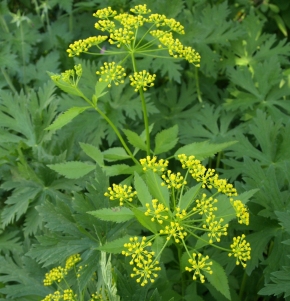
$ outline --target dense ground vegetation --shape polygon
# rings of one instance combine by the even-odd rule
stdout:
[[[254,0],[225,1],[211,0],[146,1],[109,0],[75,1],[71,0],[23,1],[5,0],[0,3],[0,285],[0,300],[30,301],[35,300],[130,300],[134,301],[203,300],[290,300],[290,47],[288,35],[290,31],[290,2],[281,0],[258,1]],[[122,60],[123,73],[134,74],[108,89],[99,79],[107,62],[119,62],[118,50],[125,52],[124,45],[110,53],[112,45],[106,38],[94,56],[82,50],[80,55],[69,56],[67,50],[74,41],[104,34],[100,27],[95,28],[97,10],[109,7],[121,14],[143,3],[154,13],[163,14],[169,19],[173,18],[184,26],[185,34],[178,35],[179,42],[186,46],[177,58],[160,56],[150,48],[152,55],[141,52],[150,44],[150,37],[135,47],[144,46],[132,61]],[[138,283],[132,270],[131,254],[144,263],[137,250],[149,261],[158,254],[150,267],[155,274]],[[247,239],[238,265],[226,252],[233,239],[242,240],[243,234]],[[192,224],[183,220],[189,218],[189,209],[203,215],[205,224],[194,232]],[[210,192],[218,205],[208,197],[207,206],[216,206],[217,217],[224,217],[218,223],[202,204],[206,197]],[[139,71],[146,70],[150,73],[141,89],[137,84],[136,65]],[[201,233],[214,226],[219,228],[209,238]],[[181,28],[172,22],[175,32],[183,33]],[[165,40],[165,47],[174,47]],[[192,275],[197,267],[201,273]],[[170,171],[177,174],[172,179]],[[237,211],[237,219],[231,217]]]

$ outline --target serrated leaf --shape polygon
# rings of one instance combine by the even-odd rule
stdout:
[[[107,243],[99,247],[97,247],[97,250],[104,251],[108,253],[119,254],[124,250],[124,244],[129,242],[131,240],[129,240],[131,236],[127,235],[123,237]]]
[[[146,151],[147,148],[145,143],[138,134],[132,131],[127,129],[123,129],[123,131],[125,134],[130,144],[137,148],[141,149]]]
[[[135,172],[134,177],[134,186],[137,193],[137,196],[139,200],[143,206],[144,207],[146,206],[146,202],[150,204],[152,200],[152,196],[151,196],[147,186],[146,184],[140,176]]]
[[[151,217],[147,216],[145,216],[145,210],[141,211],[143,210],[137,208],[133,208],[132,210],[136,218],[142,226],[149,230],[153,233],[156,234],[157,232],[156,226],[154,222],[151,221]]]
[[[204,273],[204,274],[207,279],[211,284],[214,288],[224,295],[228,300],[231,300],[231,297],[229,289],[228,279],[226,274],[223,268],[220,264],[213,260],[211,260],[212,262],[211,268],[213,272],[212,274],[206,273]]]
[[[107,161],[115,161],[129,159],[130,157],[126,152],[124,148],[120,147],[112,147],[114,148],[110,148],[104,151],[103,152],[104,159]]]
[[[56,130],[61,128],[70,122],[77,116],[91,107],[87,106],[89,107],[73,107],[68,110],[57,117],[57,119],[49,126],[44,130]]]
[[[104,221],[110,221],[114,222],[119,223],[125,222],[133,218],[134,218],[134,213],[129,209],[125,207],[118,207],[114,208],[104,208],[99,210],[93,211],[89,211],[88,213]]]
[[[81,162],[75,161],[70,161],[70,162],[54,164],[51,164],[47,165],[48,167],[62,175],[69,179],[77,179],[84,176],[95,169],[95,165],[93,165]]]
[[[98,163],[99,166],[104,166],[103,155],[101,151],[96,147],[90,144],[82,143],[80,143],[80,145],[83,151],[97,163]]]
[[[179,206],[181,210],[186,210],[191,204],[197,196],[201,188],[202,184],[203,183],[200,183],[190,188],[180,199],[179,203],[178,204],[178,208]]]
[[[203,141],[205,142],[195,142],[191,144],[182,147],[176,151],[175,155],[176,157],[180,154],[184,154],[188,156],[193,155],[199,160],[203,160],[204,159],[212,156],[226,148],[236,143],[237,143],[237,141],[233,141],[217,144],[211,144],[207,141]]]
[[[155,145],[154,154],[156,155],[161,153],[166,152],[170,150],[175,146],[178,141],[178,126],[176,125],[172,127],[164,130],[157,134],[155,138]]]
[[[159,176],[151,170],[147,170],[145,175],[147,184],[150,192],[154,198],[156,198],[159,202],[163,203],[166,207],[169,207],[169,192],[166,186],[162,186],[161,183],[163,182]]]

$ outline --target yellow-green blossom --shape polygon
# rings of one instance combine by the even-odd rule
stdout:
[[[81,258],[80,254],[73,254],[75,255],[71,255],[66,261],[65,268],[67,270],[69,270],[75,266],[75,264],[79,262],[80,260],[81,262]]]
[[[202,194],[202,198],[199,200],[198,198],[196,201],[196,206],[191,209],[195,212],[200,214],[201,215],[205,214],[206,216],[210,216],[212,212],[217,211],[217,207],[212,206],[219,201],[218,200],[213,198],[214,197],[207,197],[206,193]]]
[[[226,236],[227,234],[227,232],[228,224],[223,224],[224,221],[222,217],[218,220],[216,220],[216,216],[212,214],[210,214],[205,220],[205,225],[204,223],[203,228],[207,231],[209,231],[208,235],[209,239],[209,242],[212,243],[215,241],[220,242],[221,239],[219,238],[223,235]]]
[[[86,39],[76,41],[72,44],[69,45],[69,49],[67,49],[68,55],[70,57],[77,56],[81,54],[79,53],[86,52],[93,46],[96,46],[105,41],[106,39],[107,41],[108,36],[99,36],[101,35],[97,36],[90,37]]]
[[[140,158],[140,162],[143,168],[143,171],[149,170],[150,169],[157,173],[161,173],[165,171],[166,170],[169,163],[169,161],[167,160],[161,159],[158,161],[157,162],[157,157],[155,156],[151,158],[150,156],[145,157],[147,158],[141,159]]]
[[[130,74],[129,78],[131,82],[131,86],[135,87],[135,90],[137,93],[140,88],[144,90],[142,91],[146,91],[148,87],[150,87],[154,86],[154,83],[153,83],[156,77],[155,73],[151,75],[150,73],[145,70],[144,70],[140,72],[134,72],[133,76],[131,75]]]
[[[233,255],[236,259],[236,265],[237,265],[241,264],[244,268],[246,267],[246,263],[245,262],[251,259],[250,252],[251,254],[251,249],[250,245],[245,239],[245,235],[243,234],[242,236],[234,237],[233,240],[233,244],[230,245],[232,252],[229,253],[228,256],[232,256]]]
[[[138,5],[133,8],[130,9],[130,11],[136,14],[148,14],[152,11],[149,9],[147,9],[147,5],[145,4],[143,5]]]
[[[183,231],[185,229],[177,222],[170,222],[170,226],[164,226],[166,227],[158,232],[163,235],[167,235],[166,239],[169,240],[170,240],[171,237],[173,237],[176,243],[180,243],[180,241],[184,239],[187,234],[187,232]]]
[[[105,62],[103,66],[100,67],[100,71],[95,72],[102,77],[98,80],[101,81],[108,82],[108,87],[111,87],[111,82],[115,82],[113,83],[117,86],[120,84],[124,83],[124,79],[123,79],[126,75],[125,70],[122,66],[118,65],[117,66],[115,62],[109,63]]]
[[[209,256],[204,256],[200,253],[196,254],[197,253],[193,253],[192,256],[188,261],[189,262],[191,266],[189,267],[185,267],[185,270],[190,272],[193,271],[194,271],[193,278],[193,280],[197,280],[197,276],[199,276],[200,281],[203,283],[205,282],[205,278],[202,272],[205,272],[211,274],[213,273],[211,267],[212,263],[213,262],[209,261]],[[197,255],[197,259],[196,257]]]
[[[138,194],[137,193],[136,191],[132,191],[132,187],[131,186],[123,185],[119,185],[113,184],[113,188],[109,187],[108,190],[110,192],[106,192],[104,195],[108,197],[109,197],[110,200],[119,200],[120,204],[120,206],[123,206],[124,202],[132,202],[134,197]]]
[[[134,38],[134,32],[129,29],[123,28],[118,28],[120,29],[115,29],[110,35],[110,39],[108,40],[110,44],[116,44],[118,48],[120,48],[122,44],[129,46],[131,42]]]
[[[236,215],[240,224],[244,224],[249,225],[249,214],[247,210],[247,208],[240,200],[236,200],[230,199],[230,201],[236,213]]]
[[[157,199],[153,199],[152,202],[152,206],[148,203],[146,203],[146,206],[147,210],[145,213],[146,216],[152,216],[151,221],[154,222],[155,220],[156,219],[159,224],[162,224],[164,220],[166,220],[168,219],[168,215],[166,214],[169,210],[170,209],[164,206],[164,205],[160,203],[158,205],[158,201]],[[164,214],[165,212],[165,216]]]
[[[167,186],[168,189],[175,188],[175,189],[179,189],[183,186],[187,184],[186,180],[185,182],[183,175],[182,177],[180,172],[179,172],[175,174],[170,170],[169,171],[168,169],[167,174],[162,175],[162,179],[165,181],[160,185],[165,186]]]
[[[55,282],[60,282],[64,277],[67,273],[67,270],[64,268],[60,266],[54,268],[47,273],[45,275],[45,279],[43,280],[44,286],[49,286],[53,284]]]
[[[59,291],[56,291],[52,294],[47,295],[44,299],[40,300],[42,301],[57,301],[61,300],[62,296]]]
[[[117,11],[111,9],[113,8],[109,7],[106,7],[108,8],[101,9],[97,11],[97,12],[92,15],[95,17],[97,17],[101,19],[106,19],[110,17],[112,17],[116,15],[117,15]]]

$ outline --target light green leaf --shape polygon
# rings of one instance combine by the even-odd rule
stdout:
[[[154,255],[159,261],[159,256],[161,255],[160,252],[164,246],[167,241],[165,238],[165,237],[160,236],[156,236],[152,245],[152,251],[156,254]]]
[[[176,125],[172,127],[164,130],[157,134],[155,138],[155,145],[154,154],[158,154],[163,153],[168,151],[174,147],[178,141],[178,126]]]
[[[104,208],[99,210],[93,211],[89,211],[88,213],[104,221],[110,221],[118,223],[125,222],[133,218],[134,218],[134,213],[129,209],[125,207],[117,207],[115,208]]]
[[[56,164],[53,164],[47,165],[48,167],[62,175],[69,179],[77,179],[81,177],[82,177],[95,169],[95,165],[88,164],[82,162],[73,161],[69,162]]]
[[[123,250],[125,250],[124,245],[126,243],[130,242],[130,240],[129,240],[131,236],[127,235],[123,237],[107,243],[104,245],[96,248],[97,250],[104,251],[108,253],[118,254],[122,253]]]
[[[70,122],[77,116],[83,112],[92,107],[86,106],[88,107],[73,107],[68,110],[57,117],[57,119],[49,126],[44,130],[56,130],[61,128]]]
[[[218,263],[213,260],[210,261],[212,261],[212,265],[211,268],[213,272],[212,274],[206,273],[204,273],[204,274],[207,279],[211,284],[217,290],[221,293],[229,300],[231,300],[231,298],[229,288],[228,279],[226,274],[222,266]]]
[[[130,157],[126,152],[124,148],[120,147],[112,147],[114,148],[110,148],[107,150],[103,151],[104,159],[107,161],[115,161],[129,159]]]
[[[99,166],[104,166],[103,155],[101,151],[96,147],[90,144],[82,143],[80,143],[80,145],[83,151],[97,163],[98,163]]]
[[[138,134],[130,130],[126,129],[123,130],[130,144],[137,148],[141,149],[146,151],[147,148],[145,143]]]
[[[105,166],[103,169],[108,177],[124,174],[133,174],[136,169],[137,171],[138,167],[133,166],[133,167],[128,166],[130,165],[122,164],[115,164],[111,166]]]
[[[162,181],[163,182],[159,176],[151,170],[147,170],[149,171],[146,171],[146,180],[149,190],[153,197],[157,199],[158,201],[162,203],[167,207],[169,207],[169,192],[166,186],[161,186]]]
[[[236,141],[232,141],[224,143],[216,144],[211,144],[207,141],[203,141],[205,142],[195,142],[188,145],[186,145],[177,150],[175,154],[176,158],[179,154],[184,154],[188,156],[193,155],[199,160],[202,160],[208,157],[210,157],[221,151],[226,148],[238,142]]]
[[[147,186],[146,184],[140,176],[135,172],[134,177],[134,183],[135,189],[137,193],[137,196],[139,200],[143,206],[144,207],[146,206],[146,202],[150,204],[152,200],[152,196],[151,196]]]
[[[178,205],[179,206],[181,210],[186,210],[191,204],[194,201],[198,194],[201,188],[202,184],[203,183],[200,183],[190,188],[181,198]]]
[[[141,225],[145,227],[145,228],[149,230],[153,233],[156,234],[157,232],[156,225],[155,223],[151,221],[151,217],[147,216],[145,216],[145,207],[143,211],[142,210],[137,208],[133,208],[132,210],[135,216]]]

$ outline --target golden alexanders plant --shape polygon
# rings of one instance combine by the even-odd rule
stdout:
[[[233,144],[231,142],[215,145],[204,142],[183,146],[168,159],[156,158],[172,150],[178,142],[178,127],[174,126],[159,133],[154,137],[155,146],[152,150],[150,132],[153,126],[149,124],[144,92],[153,87],[156,79],[156,75],[138,67],[138,58],[152,55],[156,58],[183,59],[198,69],[200,62],[200,56],[192,47],[183,45],[175,35],[184,34],[184,28],[178,21],[159,14],[154,14],[144,5],[138,5],[131,9],[129,13],[118,13],[110,7],[99,10],[93,15],[100,19],[95,25],[95,29],[108,34],[91,37],[71,43],[67,51],[70,58],[84,53],[96,56],[120,57],[120,61],[107,61],[96,72],[95,92],[90,98],[78,87],[82,74],[81,64],[59,75],[51,75],[52,81],[65,92],[81,97],[89,106],[72,108],[58,117],[48,130],[56,130],[68,123],[76,116],[89,109],[93,109],[105,119],[115,132],[123,148],[116,153],[102,152],[93,145],[81,144],[82,150],[110,175],[109,169],[104,162],[125,159],[130,159],[134,162],[132,168],[117,168],[119,174],[130,174],[124,183],[114,183],[105,194],[117,208],[105,208],[89,213],[102,220],[123,223],[133,219],[144,228],[143,235],[129,235],[104,244],[100,241],[101,246],[97,249],[110,253],[119,253],[130,258],[129,264],[132,268],[131,276],[142,286],[155,282],[162,268],[162,258],[165,248],[176,248],[178,255],[177,261],[182,273],[192,273],[191,279],[204,283],[206,277],[214,287],[230,300],[230,296],[226,273],[222,266],[208,255],[213,248],[219,251],[223,251],[234,257],[236,264],[245,267],[250,257],[251,248],[244,235],[234,237],[231,243],[227,241],[229,222],[236,217],[240,224],[249,225],[249,214],[245,204],[254,192],[249,192],[238,196],[236,189],[224,179],[220,179],[215,170],[206,168],[200,161]],[[118,85],[127,83],[127,77],[131,86],[139,95],[143,112],[144,128],[144,136],[127,129],[122,130],[131,146],[127,144],[122,133],[99,106],[99,99],[104,96],[112,85]],[[70,162],[65,165],[57,164],[48,166],[64,175],[68,175],[66,168]],[[180,162],[179,173],[169,169],[169,160],[174,158]],[[93,170],[95,166],[86,166],[83,175]],[[143,159],[138,160],[136,156],[139,151],[144,151]],[[131,62],[131,67],[125,68],[123,63],[127,60]],[[101,45],[105,42],[109,43],[110,47]]]

